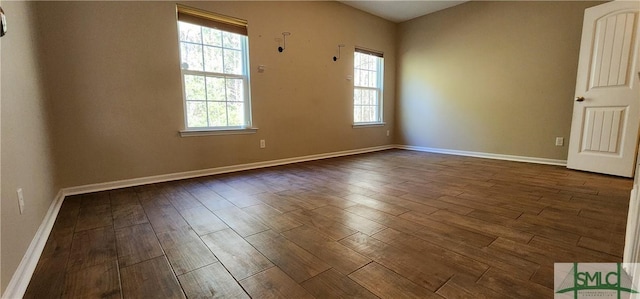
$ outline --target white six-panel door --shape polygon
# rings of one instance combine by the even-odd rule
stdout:
[[[633,177],[640,123],[640,70],[638,63],[640,58],[638,33],[640,26],[640,1],[614,1],[585,10],[576,86],[575,98],[567,165],[569,168],[628,177]]]

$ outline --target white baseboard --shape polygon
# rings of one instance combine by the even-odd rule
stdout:
[[[419,151],[433,153],[446,154],[464,156],[483,158],[502,160],[532,163],[541,164],[562,166],[566,166],[566,160],[551,159],[543,158],[521,156],[498,154],[479,152],[455,150],[436,148],[424,147],[405,145],[396,145],[395,148],[400,149]]]
[[[566,160],[558,160],[528,157],[442,149],[402,145],[387,145],[381,146],[312,155],[260,162],[236,165],[176,173],[114,181],[66,188],[61,189],[53,201],[44,219],[5,291],[2,298],[22,298],[29,284],[59,211],[65,196],[95,192],[142,185],[227,173],[248,170],[270,167],[316,160],[394,149],[399,149],[485,158],[534,163],[566,166]]]
[[[393,145],[380,146],[353,150],[310,155],[306,156],[282,159],[252,163],[235,165],[213,168],[191,171],[146,177],[130,179],[66,188],[62,189],[65,196],[95,192],[156,183],[213,175],[277,166],[302,162],[352,155],[372,152],[393,149]]]
[[[236,165],[170,174],[123,180],[65,188],[61,189],[51,204],[45,217],[7,287],[1,298],[23,298],[52,229],[65,196],[95,192],[148,184],[192,178],[218,174],[276,166],[323,159],[380,151],[394,148],[393,144],[381,146],[312,155],[268,161]]]
[[[44,218],[21,261],[10,281],[2,297],[3,298],[22,298],[28,286],[44,248],[54,224],[63,201],[64,197],[62,190],[60,190],[51,204]]]

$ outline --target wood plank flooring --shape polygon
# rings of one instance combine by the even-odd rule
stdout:
[[[338,298],[553,298],[553,262],[621,262],[629,196],[633,180],[570,170],[560,167],[397,150],[380,152],[102,192],[66,198],[24,298]]]

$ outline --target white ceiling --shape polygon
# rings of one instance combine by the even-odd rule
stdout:
[[[394,1],[384,0],[357,1],[339,1],[345,4],[383,18],[397,23],[405,21],[450,7],[461,4],[470,0],[461,1],[433,0],[409,1],[398,0]]]

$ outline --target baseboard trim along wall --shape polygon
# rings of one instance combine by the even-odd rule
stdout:
[[[65,197],[67,196],[102,191],[163,182],[241,171],[277,166],[302,162],[332,158],[374,152],[396,148],[392,145],[381,146],[312,155],[268,161],[220,167],[200,170],[137,178],[65,188],[61,189],[53,201],[42,223],[36,233],[22,260],[1,298],[22,298],[26,291],[54,224]]]
[[[129,179],[65,188],[61,189],[53,201],[44,219],[5,291],[2,298],[19,298],[23,297],[33,274],[56,219],[61,206],[66,196],[90,193],[142,185],[200,177],[283,165],[366,153],[394,149],[400,149],[434,153],[455,155],[523,162],[554,165],[566,166],[566,160],[559,160],[476,152],[443,149],[403,145],[386,145],[381,146],[312,155],[260,162],[227,166],[200,170]]]
[[[213,168],[184,172],[124,180],[73,187],[63,189],[65,196],[95,192],[149,184],[179,180],[228,173],[256,169],[310,161],[353,155],[391,149],[396,148],[392,145],[381,146],[327,153],[274,160],[252,163],[235,165]]]
[[[533,157],[509,155],[489,153],[468,151],[444,149],[438,148],[423,147],[406,145],[396,145],[395,148],[399,149],[410,150],[433,153],[456,155],[501,160],[530,163],[551,165],[566,166],[566,160],[550,159]]]
[[[3,298],[22,298],[24,295],[47,241],[59,212],[61,206],[64,199],[64,195],[63,190],[60,190],[51,204],[44,218],[27,250],[10,281],[2,297]]]

